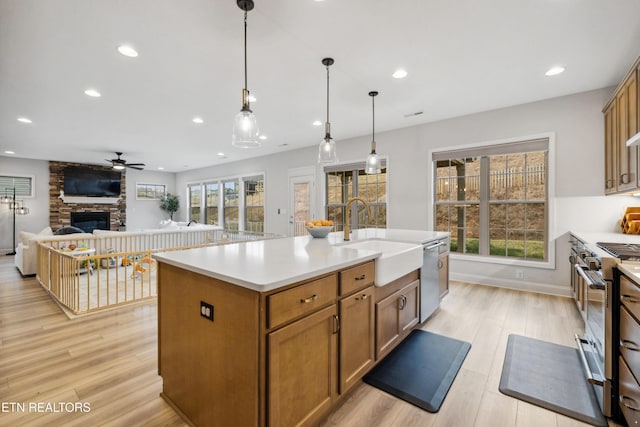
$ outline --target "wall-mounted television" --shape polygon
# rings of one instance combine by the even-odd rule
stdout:
[[[64,169],[64,195],[114,197],[120,196],[121,190],[121,172],[113,170],[103,170],[77,166],[69,166]]]

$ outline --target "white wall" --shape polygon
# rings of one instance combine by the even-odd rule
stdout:
[[[565,295],[569,293],[569,276],[567,234],[568,230],[589,231],[615,231],[625,206],[640,205],[639,199],[626,196],[603,197],[604,167],[603,118],[601,110],[615,88],[607,88],[598,90],[446,120],[380,133],[376,137],[378,153],[387,157],[389,177],[388,192],[388,228],[432,229],[431,172],[430,151],[454,146],[516,138],[551,132],[555,135],[555,197],[552,201],[553,210],[550,214],[552,223],[551,238],[555,244],[554,268],[543,269],[512,264],[499,264],[452,259],[451,266],[452,278],[482,283]],[[185,186],[188,182],[260,171],[265,173],[266,198],[265,231],[287,233],[287,214],[277,214],[277,209],[288,209],[288,169],[316,164],[316,147],[311,147],[224,165],[179,173],[176,177],[176,188],[186,202]],[[369,136],[340,141],[339,129],[334,129],[340,162],[364,160],[368,154]],[[318,191],[318,215],[323,216],[322,191]],[[323,182],[320,167],[316,167],[318,188],[322,190]],[[523,270],[524,280],[515,280],[515,270]],[[183,210],[177,214],[184,220],[187,213]]]
[[[160,201],[155,200],[136,199],[136,184],[158,184],[165,185],[168,193],[175,193],[175,174],[156,171],[140,171],[132,169],[126,169],[127,183],[126,193],[127,205],[126,213],[127,217],[126,228],[129,231],[134,231],[142,229],[158,228],[160,222],[169,219],[169,215],[159,208]],[[180,204],[186,203],[186,199],[180,197]]]
[[[16,216],[16,243],[19,243],[19,234],[22,230],[36,233],[49,225],[49,161],[24,159],[7,156],[0,156],[0,174],[17,175],[33,175],[35,180],[35,197],[24,199],[26,205],[29,209],[29,215],[21,216]],[[142,183],[165,184],[168,192],[175,192],[175,173],[169,173],[127,169],[127,230],[135,230],[147,228],[157,228],[161,220],[167,219],[166,213],[159,209],[159,202],[154,200],[136,200],[135,191],[136,182]],[[0,204],[0,252],[10,252],[13,245],[12,217],[6,205]]]
[[[29,215],[16,215],[16,245],[19,241],[19,235],[20,231],[38,232],[49,225],[49,166],[48,161],[20,159],[8,156],[0,156],[0,175],[18,175],[33,176],[35,187],[34,198],[24,198],[24,204],[29,210]],[[10,252],[13,245],[13,221],[11,212],[6,205],[0,204],[0,249],[3,253]]]

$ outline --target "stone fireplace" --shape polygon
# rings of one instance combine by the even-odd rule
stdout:
[[[60,197],[64,187],[64,169],[68,166],[80,166],[100,170],[111,170],[109,166],[105,166],[49,161],[50,174],[49,181],[49,211],[50,226],[54,231],[66,226],[74,225],[73,221],[76,214],[100,214],[96,216],[90,215],[82,220],[90,231],[76,224],[75,226],[89,232],[96,228],[117,231],[125,230],[126,218],[126,174],[123,170],[121,177],[121,193],[119,197]],[[102,219],[97,219],[100,215]]]
[[[92,233],[94,229],[106,230],[110,230],[110,216],[109,212],[70,212],[70,225],[79,228],[88,233]]]

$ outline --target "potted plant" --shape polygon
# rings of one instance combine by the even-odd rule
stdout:
[[[173,215],[179,208],[179,201],[178,196],[170,193],[167,193],[161,200],[160,204],[160,208],[164,211],[168,212],[170,216],[170,220],[173,221]]]

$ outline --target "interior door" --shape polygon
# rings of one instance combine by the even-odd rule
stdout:
[[[305,226],[305,222],[311,220],[315,219],[315,176],[312,174],[296,175],[289,177],[289,236],[296,236],[303,235],[306,233]]]

